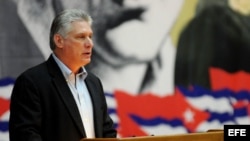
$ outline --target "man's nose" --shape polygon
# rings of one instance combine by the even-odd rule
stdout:
[[[93,43],[92,38],[87,38],[85,44],[86,47],[93,47]]]

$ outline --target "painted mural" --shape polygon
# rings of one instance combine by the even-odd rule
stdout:
[[[205,132],[211,129],[223,129],[224,124],[250,124],[250,33],[250,0],[244,0],[69,0],[0,0],[0,11],[0,141],[9,141],[8,136],[9,101],[13,85],[17,76],[26,69],[47,59],[51,52],[49,45],[49,33],[50,25],[54,15],[65,9],[72,8],[79,8],[87,10],[94,19],[94,51],[91,64],[87,65],[87,70],[95,73],[102,80],[110,114],[115,123],[119,137],[163,135],[198,132]]]

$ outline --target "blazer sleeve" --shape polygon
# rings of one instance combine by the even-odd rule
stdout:
[[[39,94],[31,79],[24,74],[22,75],[16,79],[15,85],[14,85],[11,97],[10,110],[9,129],[9,133],[10,141],[27,141],[27,139],[30,141],[42,141],[41,136],[39,135],[41,124],[41,106],[39,100]]]

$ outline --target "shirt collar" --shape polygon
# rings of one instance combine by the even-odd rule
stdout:
[[[52,55],[52,56],[58,65],[64,76],[66,80],[70,79],[71,76],[74,75],[72,71],[58,58],[56,56],[53,52]],[[82,66],[80,72],[76,75],[82,77],[84,79],[86,78],[88,74],[85,68]]]

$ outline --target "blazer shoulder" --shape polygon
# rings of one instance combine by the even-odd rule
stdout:
[[[87,78],[85,79],[90,80],[97,81],[101,81],[99,77],[95,74],[91,72],[88,72]]]

